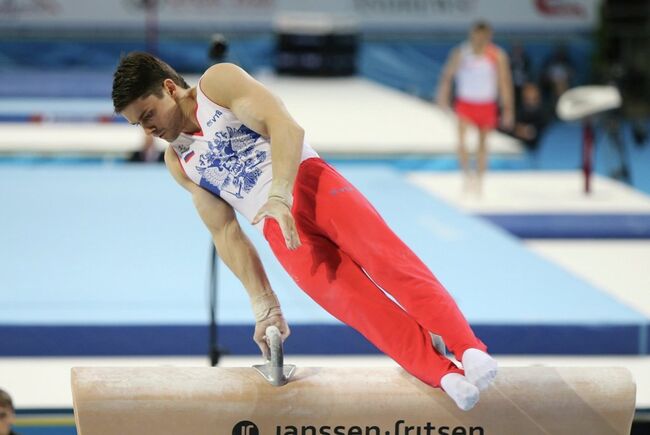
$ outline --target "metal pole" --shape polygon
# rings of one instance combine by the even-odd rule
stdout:
[[[591,176],[593,169],[593,158],[594,130],[592,121],[588,116],[583,123],[583,137],[582,158],[584,179],[584,183],[585,194],[591,194]]]
[[[213,367],[218,365],[220,358],[223,353],[218,344],[217,312],[218,308],[217,302],[218,296],[218,264],[219,260],[214,245],[211,243],[209,283],[209,305],[210,313],[209,336],[209,356],[211,364]]]

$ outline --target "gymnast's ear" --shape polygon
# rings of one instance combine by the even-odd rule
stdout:
[[[168,78],[163,81],[162,85],[165,90],[172,96],[174,96],[178,88],[177,84],[171,79]]]

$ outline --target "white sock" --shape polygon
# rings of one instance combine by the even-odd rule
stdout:
[[[474,407],[478,401],[480,393],[478,388],[467,380],[464,376],[458,373],[449,373],[441,378],[441,385],[443,389],[454,401],[461,410],[467,411]]]
[[[470,348],[465,351],[462,356],[462,364],[467,380],[476,386],[481,391],[487,388],[494,380],[497,374],[498,366],[497,361],[485,352],[474,348]]]

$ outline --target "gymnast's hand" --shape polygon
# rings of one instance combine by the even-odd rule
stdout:
[[[265,338],[266,329],[270,326],[275,326],[279,329],[283,343],[290,334],[290,330],[288,325],[284,318],[282,313],[279,307],[273,307],[270,311],[268,316],[263,320],[257,321],[256,323],[254,335],[254,340],[260,348],[265,359],[267,360],[271,359],[270,350]]]
[[[515,122],[514,124],[515,119],[513,110],[511,109],[504,109],[502,116],[501,122],[502,126],[505,130],[512,130],[514,127]]]
[[[450,106],[449,99],[441,96],[438,96],[435,100],[436,103],[440,108],[441,109],[446,112],[450,110]]]
[[[268,217],[277,221],[284,237],[287,248],[291,250],[295,250],[302,245],[297,231],[294,219],[291,213],[291,206],[289,201],[282,197],[271,195],[258,212],[252,222],[255,225],[263,219]]]

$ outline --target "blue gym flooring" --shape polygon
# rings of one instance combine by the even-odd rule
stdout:
[[[173,182],[162,166],[117,165],[39,166],[4,165],[0,169],[0,198],[4,212],[0,216],[0,271],[3,302],[0,306],[0,355],[205,355],[208,341],[207,277],[210,240],[185,192]],[[479,218],[464,215],[411,184],[400,171],[379,165],[339,164],[341,171],[365,193],[393,228],[431,268],[450,291],[477,332],[495,354],[645,354],[648,349],[648,319],[608,295],[526,249],[517,238]],[[295,354],[345,354],[377,352],[360,335],[337,322],[300,291],[280,267],[257,232],[242,222],[261,254],[272,283],[281,300],[293,332],[285,351]],[[221,266],[219,282],[219,332],[221,345],[232,354],[250,354],[259,352],[251,339],[254,326],[245,291],[231,273]]]

